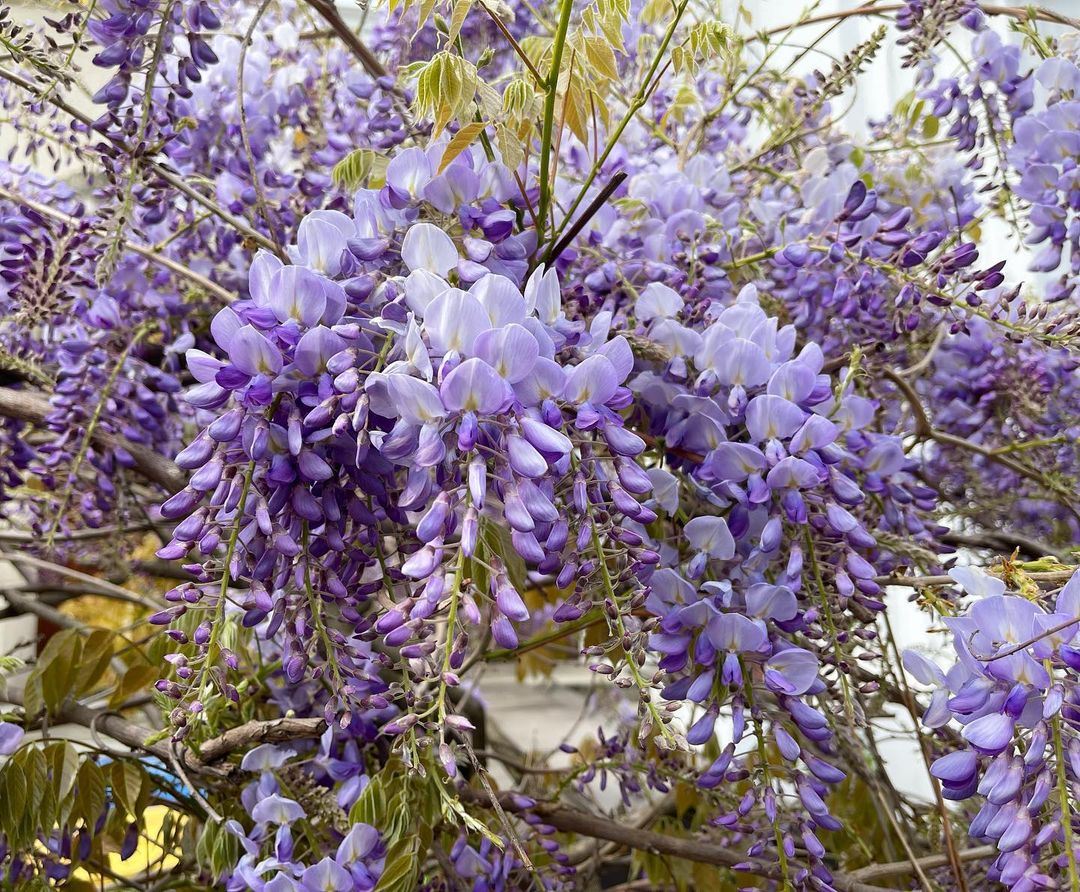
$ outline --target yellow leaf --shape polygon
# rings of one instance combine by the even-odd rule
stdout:
[[[614,52],[609,44],[601,38],[589,37],[585,39],[585,52],[587,60],[596,72],[602,76],[612,80],[618,79],[618,71],[616,59]]]
[[[421,30],[426,23],[432,12],[436,4],[437,0],[423,0],[420,7],[417,25],[417,33]]]
[[[472,7],[474,0],[455,0],[453,7],[452,15],[449,27],[449,40],[454,43],[460,31],[465,19]]]
[[[524,159],[523,141],[507,125],[498,125],[496,131],[496,141],[503,164],[515,171]]]
[[[487,122],[472,122],[462,126],[448,143],[438,166],[437,174],[441,174],[455,158],[459,156],[484,130]]]
[[[588,105],[578,78],[575,77],[571,79],[565,99],[565,118],[566,124],[583,145],[588,145]]]

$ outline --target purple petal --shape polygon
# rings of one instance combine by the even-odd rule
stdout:
[[[521,419],[520,424],[523,436],[538,450],[545,453],[561,455],[569,454],[572,450],[572,443],[568,437],[546,424],[531,417],[526,416]]]
[[[321,319],[326,308],[326,297],[321,277],[307,268],[289,265],[284,266],[275,273],[272,280],[268,303],[279,322],[294,320],[306,326],[314,325]]]
[[[527,315],[525,298],[511,280],[501,275],[487,274],[470,287],[469,293],[478,300],[486,312],[493,327],[498,328],[514,323],[523,324]]]
[[[17,750],[25,734],[24,730],[19,725],[8,722],[0,722],[0,756],[9,756]]]
[[[802,425],[807,414],[795,404],[778,396],[767,394],[755,397],[749,402],[746,412],[746,425],[751,438],[756,442],[791,437]]]
[[[766,664],[767,669],[777,673],[786,682],[785,693],[801,695],[811,688],[818,678],[818,660],[813,654],[800,648],[793,647],[775,654]]]
[[[408,375],[390,374],[384,378],[391,399],[401,418],[413,424],[425,424],[445,417],[446,411],[438,391],[431,384]]]
[[[186,351],[185,356],[189,369],[196,380],[204,384],[214,381],[218,373],[225,366],[222,361],[196,348]]]
[[[638,320],[644,322],[656,318],[672,318],[684,307],[684,300],[675,290],[659,282],[652,282],[643,289],[637,298],[634,305],[634,314]]]
[[[238,314],[230,307],[224,307],[216,313],[210,325],[211,333],[215,341],[223,350],[228,351],[234,336],[243,327],[243,323]]]
[[[539,356],[539,346],[536,339],[529,331],[519,324],[512,323],[501,328],[491,329],[480,334],[473,345],[472,352],[491,366],[512,385],[523,380],[533,369]]]
[[[723,613],[711,618],[706,628],[707,637],[717,650],[738,653],[747,653],[757,651],[766,641],[766,633],[761,626],[741,614],[731,613]]]
[[[747,611],[751,615],[761,619],[773,619],[782,622],[793,619],[797,613],[797,603],[794,593],[785,586],[772,585],[765,583],[758,583],[750,587],[746,594]]]
[[[565,400],[575,405],[590,404],[599,406],[607,402],[615,393],[618,387],[619,381],[615,367],[607,357],[594,354],[569,371],[563,396]]]
[[[957,749],[956,753],[949,753],[939,759],[935,759],[933,764],[930,768],[930,773],[934,775],[936,779],[950,786],[962,786],[972,779],[978,766],[978,759],[971,749]]]
[[[769,472],[766,479],[769,488],[775,490],[793,488],[801,489],[815,487],[821,479],[821,474],[815,466],[804,460],[793,456],[787,456],[779,462]]]
[[[1003,713],[992,713],[976,719],[964,726],[962,733],[963,738],[981,751],[991,754],[996,754],[1004,750],[1010,743],[1014,729],[1014,719]]]
[[[233,364],[244,373],[254,376],[261,374],[272,376],[281,371],[282,365],[281,351],[251,325],[245,325],[236,332],[232,339],[229,349],[229,356]]]
[[[326,364],[331,357],[346,348],[346,341],[334,332],[322,325],[317,325],[302,336],[295,349],[294,362],[298,370],[309,376],[314,376],[326,371]]]
[[[606,343],[596,352],[600,355],[607,357],[611,362],[615,370],[618,383],[622,383],[633,370],[634,360],[632,351],[625,337],[619,335]]]
[[[756,344],[746,339],[737,338],[724,344],[722,349],[718,350],[712,364],[720,383],[728,385],[756,386],[765,383],[769,376],[770,365],[764,350]]]
[[[338,864],[327,855],[318,863],[305,869],[301,877],[301,888],[307,892],[345,892],[356,888],[356,884],[348,870]]]
[[[434,299],[425,312],[424,326],[434,350],[443,354],[455,351],[468,355],[472,354],[478,335],[491,328],[489,317],[476,297],[466,292],[451,287]]]
[[[728,560],[735,556],[735,543],[724,518],[711,516],[702,516],[691,519],[684,527],[684,536],[694,548],[707,554],[713,558]]]
[[[304,218],[299,224],[297,236],[298,254],[307,267],[331,277],[339,275],[341,269],[341,257],[347,246],[347,236],[340,227],[324,215],[332,212],[316,211]]]
[[[494,369],[482,360],[477,358],[471,358],[454,368],[443,381],[440,390],[443,402],[450,411],[470,411],[486,415],[493,414],[499,411],[507,401],[507,385]]]
[[[429,158],[424,150],[418,147],[413,147],[396,153],[388,165],[385,174],[386,186],[404,201],[416,200],[421,195],[424,188],[431,179],[434,172]]]
[[[459,258],[458,250],[449,235],[430,223],[416,223],[408,230],[402,243],[401,252],[402,259],[410,271],[423,269],[444,277],[457,265]]]
[[[548,469],[547,461],[528,441],[521,437],[510,435],[506,439],[509,462],[514,472],[522,477],[533,478],[541,477],[547,473]]]
[[[710,452],[707,461],[710,472],[720,481],[742,482],[751,475],[764,469],[766,462],[765,457],[757,447],[747,444],[725,442],[720,444]]]
[[[561,366],[550,359],[541,357],[536,362],[531,372],[521,381],[514,385],[515,393],[522,404],[528,406],[537,406],[545,401],[561,398],[566,386],[566,378]]]

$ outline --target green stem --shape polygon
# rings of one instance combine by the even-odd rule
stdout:
[[[219,640],[224,622],[224,612],[228,589],[231,579],[231,565],[237,546],[246,504],[256,464],[255,460],[251,460],[246,469],[239,502],[236,511],[236,517],[232,527],[224,561],[224,567],[218,600],[214,608],[214,615],[211,625],[210,637],[207,644],[206,661],[203,667],[199,698],[205,708],[210,682],[210,669],[217,657],[215,650],[220,651]]]
[[[529,639],[512,649],[506,648],[488,651],[482,658],[485,662],[493,662],[510,660],[588,628],[602,621],[603,617],[599,610],[592,610],[573,622],[561,624],[550,632],[544,633]]]
[[[805,540],[813,575],[819,592],[823,613],[832,643],[835,660],[844,698],[846,716],[849,723],[854,723],[854,710],[847,676],[842,667],[843,655],[840,645],[831,605],[817,559],[812,536],[808,527],[805,530]]]
[[[540,151],[540,172],[537,245],[542,244],[551,200],[552,185],[550,181],[551,169],[551,157],[555,109],[558,91],[558,84],[562,58],[565,47],[569,23],[573,7],[573,0],[562,0],[559,20],[552,47],[552,60],[547,79]]]
[[[450,671],[451,658],[457,614],[460,597],[462,575],[464,570],[464,552],[459,547],[457,556],[448,615],[444,657],[437,703],[437,715],[440,722],[445,718],[446,711],[445,706],[447,686],[445,677]]]
[[[574,215],[584,200],[590,187],[609,156],[619,141],[625,129],[651,95],[655,86],[653,79],[671,41],[675,31],[690,0],[681,0],[665,33],[641,85],[631,101],[627,111],[608,140],[602,152],[595,160],[576,197],[552,237],[552,244],[549,248],[548,255],[566,226],[573,221]],[[541,192],[541,209],[546,210],[543,192]],[[538,233],[538,244],[543,244],[543,232]],[[541,213],[541,224],[545,216]],[[552,97],[552,111],[554,106],[554,101]],[[546,153],[542,160],[546,160]]]
[[[1080,890],[1080,874],[1073,845],[1072,814],[1070,803],[1064,749],[1060,725],[1061,721],[1060,716],[1054,716],[1051,722],[1056,763],[1058,795],[1065,849],[1068,861],[1069,889],[1073,892]]]
[[[642,675],[638,666],[631,653],[625,653],[626,662],[640,695],[645,701],[648,710],[658,731],[674,746],[676,737],[661,716],[649,691],[650,687]],[[615,627],[621,641],[626,635],[625,626],[606,559],[602,547],[598,531],[594,522],[592,526],[592,541],[596,557],[599,564],[605,592],[615,606]]]
[[[744,692],[751,714],[757,745],[758,753],[766,786],[771,790],[772,782],[763,727],[760,717],[754,715],[753,702],[753,687],[740,657],[740,663],[744,680]],[[772,822],[779,863],[783,876],[783,890],[791,889],[787,857],[783,845],[783,838],[778,819]]]
[[[343,689],[344,685],[336,659],[334,655],[333,646],[326,631],[319,602],[315,594],[311,579],[310,554],[310,534],[308,521],[303,522],[302,539],[304,554],[304,584],[306,597],[308,602],[316,632],[326,653],[326,659],[335,683],[336,687],[332,693],[336,693]]]

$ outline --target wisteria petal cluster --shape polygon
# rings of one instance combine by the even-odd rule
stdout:
[[[880,881],[927,889],[1080,889],[1080,578],[1079,197],[1080,51],[1067,13],[948,0],[808,13],[774,32],[681,2],[401,3],[355,10],[324,0],[97,0],[29,30],[0,10],[0,105],[17,127],[0,180],[0,540],[27,583],[0,592],[9,613],[36,613],[48,635],[32,660],[1,654],[0,783],[0,884],[41,888],[140,859],[151,807],[168,811],[160,836],[192,887],[278,891],[638,888],[868,889]],[[512,664],[519,679],[589,684],[582,717],[548,753],[501,728],[488,683]],[[867,122],[844,121],[867,67],[896,49],[911,92]],[[896,15],[836,59],[815,53],[840,20]],[[77,608],[86,594],[123,601],[131,616]],[[911,756],[900,769],[879,744],[902,735]],[[86,113],[77,73],[82,58],[97,78]],[[88,726],[78,745],[62,737],[71,723]]]

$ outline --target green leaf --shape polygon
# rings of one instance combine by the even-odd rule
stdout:
[[[95,629],[88,634],[83,641],[82,648],[82,655],[78,677],[78,693],[89,691],[94,684],[102,677],[108,668],[114,652],[114,646],[115,634],[109,630],[101,629]]]
[[[416,886],[416,882],[419,872],[420,862],[415,841],[405,840],[393,847],[388,853],[386,860],[386,867],[376,887],[375,892],[412,892]]]
[[[53,784],[56,790],[56,798],[60,800],[68,799],[79,775],[79,750],[66,741],[61,743],[55,743],[45,752],[48,756],[53,778]]]
[[[55,634],[49,640],[39,659],[35,671],[40,679],[42,699],[48,709],[55,712],[75,690],[83,647],[82,638],[77,630],[69,629]]]
[[[431,116],[434,120],[432,139],[437,138],[451,120],[464,117],[474,100],[480,82],[475,65],[461,57],[444,51],[435,54],[417,74],[414,107],[418,115]]]
[[[386,808],[386,799],[383,788],[383,776],[381,771],[368,784],[350,811],[349,818],[352,823],[365,823],[378,827],[387,813]]]
[[[141,818],[140,802],[146,777],[145,772],[139,763],[126,759],[122,759],[113,763],[111,773],[112,788],[114,801],[123,807],[132,819],[137,820]]]
[[[220,876],[234,866],[239,855],[239,842],[236,837],[222,826],[214,822],[208,822],[204,826],[196,845],[195,853],[197,862],[215,876]]]
[[[610,45],[603,39],[596,37],[586,37],[585,42],[585,55],[592,69],[603,77],[613,80],[617,80],[619,76],[615,54]]]
[[[0,826],[8,835],[13,836],[18,835],[24,811],[23,803],[26,797],[27,787],[26,777],[21,766],[14,760],[10,760],[5,765],[0,780]]]
[[[366,148],[361,148],[352,151],[338,162],[332,170],[332,180],[337,186],[350,191],[361,188],[375,175],[381,176],[385,171],[388,159],[373,150]]]
[[[138,665],[129,669],[124,674],[108,702],[109,708],[118,708],[134,695],[144,691],[160,678],[162,670],[160,667],[148,665]]]
[[[93,827],[100,816],[106,805],[105,780],[101,769],[94,761],[87,760],[82,763],[77,773],[75,789],[76,793],[75,799],[76,805],[72,812],[72,819],[81,818],[87,827]]]

